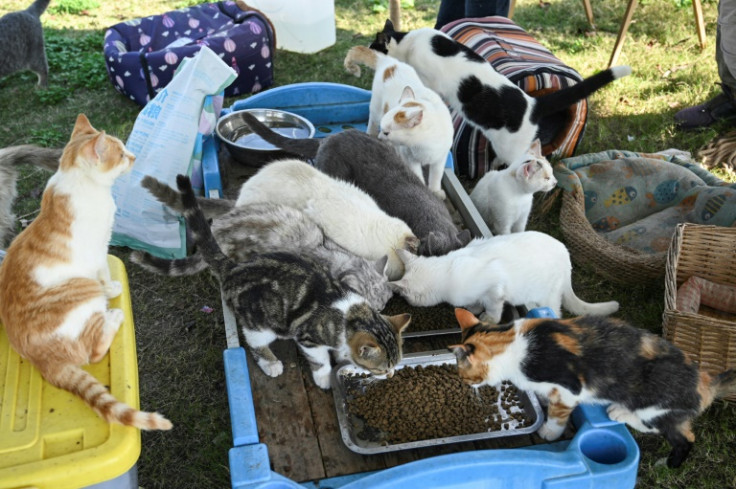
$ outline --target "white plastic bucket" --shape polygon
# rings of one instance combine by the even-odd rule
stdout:
[[[333,45],[336,40],[336,29],[334,7],[334,0],[247,0],[246,3],[266,15],[273,24],[276,31],[277,48],[300,53],[314,53]]]

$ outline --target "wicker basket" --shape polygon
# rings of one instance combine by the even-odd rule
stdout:
[[[736,286],[736,228],[719,227],[685,223],[677,226],[667,257],[665,291],[665,310],[663,316],[663,335],[681,349],[703,369],[712,374],[717,374],[727,369],[736,367],[736,315],[721,312],[704,306],[695,314],[676,310],[677,291],[680,285],[691,276],[697,276],[716,283]],[[728,399],[736,400],[736,396]]]
[[[582,191],[562,191],[562,201],[559,221],[566,244],[571,254],[572,259],[578,262],[591,265],[595,271],[615,283],[627,285],[660,281],[665,274],[666,253],[649,254],[610,242],[598,234],[587,219],[585,212],[585,203]]]

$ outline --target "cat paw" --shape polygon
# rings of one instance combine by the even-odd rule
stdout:
[[[446,198],[446,193],[441,189],[437,190],[432,190],[433,193],[441,200],[445,200]]]
[[[331,386],[330,374],[318,374],[317,372],[313,372],[313,378],[316,385],[321,388],[325,390],[330,390]]]
[[[110,299],[117,297],[122,293],[123,289],[121,282],[117,281],[111,281],[103,284],[103,291],[106,297]]]
[[[550,423],[549,420],[538,429],[537,434],[542,438],[547,441],[552,441],[557,439],[561,435],[564,430],[564,426],[561,426],[555,422]]]
[[[283,366],[282,362],[278,360],[274,361],[263,360],[259,360],[258,363],[259,367],[263,370],[264,373],[270,377],[277,377],[283,373]]]
[[[116,331],[117,331],[124,320],[124,314],[123,310],[119,309],[110,309],[105,312],[105,326]]]

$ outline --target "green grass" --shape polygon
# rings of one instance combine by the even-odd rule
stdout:
[[[136,327],[142,408],[160,410],[176,424],[172,433],[142,433],[143,448],[139,462],[139,484],[145,488],[217,488],[230,486],[227,453],[231,440],[222,358],[225,343],[217,285],[206,273],[186,280],[156,277],[128,265]],[[694,152],[727,128],[724,124],[689,134],[676,130],[672,116],[677,110],[703,101],[719,93],[714,51],[717,2],[704,2],[708,46],[702,52],[698,46],[693,13],[688,1],[676,0],[649,0],[638,5],[619,63],[631,65],[634,73],[591,96],[587,126],[577,154],[613,149],[653,152],[672,147]],[[35,87],[36,75],[26,72],[0,78],[0,147],[29,143],[51,146],[65,145],[78,112],[85,113],[94,126],[126,140],[140,108],[114,90],[107,78],[102,52],[104,29],[123,20],[157,14],[199,2],[188,0],[130,0],[123,2],[98,2],[87,0],[56,0],[43,16],[50,70],[49,86],[45,90]],[[514,20],[569,65],[586,77],[606,67],[625,6],[626,0],[592,1],[597,30],[588,25],[580,0],[518,0]],[[719,401],[695,423],[696,445],[685,467],[675,471],[656,464],[668,451],[661,438],[636,434],[642,453],[638,488],[736,488],[736,465],[732,464],[736,430],[736,405]],[[337,44],[314,56],[278,51],[274,55],[275,85],[309,81],[328,81],[370,88],[371,76],[356,79],[345,72],[341,61],[350,46],[368,44],[385,20],[386,12],[376,12],[385,2],[378,0],[336,0]],[[619,286],[600,278],[590,266],[575,265],[574,284],[582,297],[589,301],[616,299],[621,303],[620,316],[654,332],[661,332],[664,286]],[[34,219],[48,174],[38,169],[23,169],[15,212],[24,220]],[[407,29],[434,25],[438,0],[415,0],[413,8],[405,8],[401,20]],[[536,214],[530,226],[559,237],[557,205],[548,214]],[[0,5],[0,14],[26,7],[31,1],[7,0]],[[111,252],[127,261],[128,250],[114,247]],[[211,314],[202,311],[203,305],[215,309]]]

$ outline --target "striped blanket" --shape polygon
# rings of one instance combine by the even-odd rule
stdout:
[[[508,18],[494,16],[482,18],[461,19],[444,26],[441,30],[488,60],[496,71],[504,75],[530,95],[537,96],[578,83],[582,78],[575,70],[567,66],[525,31]],[[587,115],[587,102],[583,100],[561,112],[545,118],[541,121],[539,137],[543,146],[543,153],[549,158],[565,158],[573,155],[578,142],[582,138]],[[493,149],[481,132],[469,125],[461,115],[452,111],[455,134],[452,150],[456,173],[471,179],[478,179],[488,171],[495,156]]]

